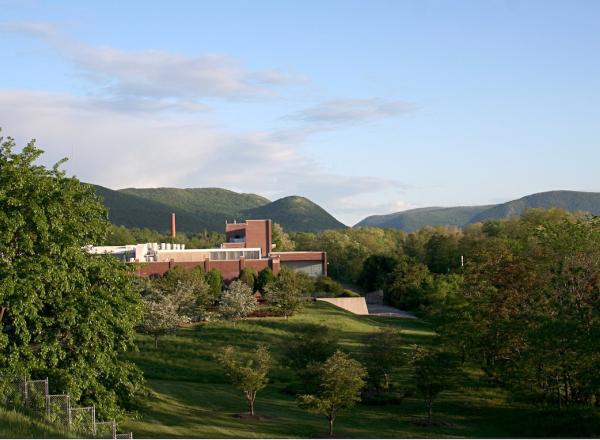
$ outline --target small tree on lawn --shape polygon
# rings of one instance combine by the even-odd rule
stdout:
[[[248,357],[240,361],[234,347],[230,346],[224,348],[217,356],[218,361],[232,382],[238,389],[242,390],[249,405],[251,415],[255,416],[254,407],[257,392],[264,388],[268,381],[267,377],[271,366],[271,357],[268,349],[263,345],[259,345],[255,351]]]
[[[304,298],[306,289],[306,280],[298,273],[293,272],[289,270],[282,270],[274,281],[266,285],[264,289],[264,297],[268,302],[281,310],[286,320],[290,316],[301,308],[304,302]]]
[[[179,314],[179,306],[176,295],[164,294],[158,290],[154,290],[152,293],[142,298],[144,309],[143,322],[139,329],[143,333],[153,336],[155,348],[158,348],[158,338],[163,335],[175,333],[180,325],[190,321],[188,318]]]
[[[329,423],[329,435],[333,436],[333,426],[339,411],[353,406],[360,401],[360,391],[364,386],[367,372],[361,363],[351,358],[344,353],[338,350],[317,369],[321,382],[317,395],[303,395],[299,397],[299,405],[312,413],[325,415]]]
[[[383,328],[379,332],[368,335],[367,340],[364,360],[369,376],[369,381],[377,390],[388,390],[390,383],[390,374],[394,368],[398,368],[403,363],[404,357],[402,351],[402,340],[399,330],[388,328]]]
[[[219,302],[219,312],[223,318],[233,321],[234,325],[236,320],[243,318],[255,311],[257,307],[257,302],[254,296],[251,288],[242,281],[236,280],[231,283],[228,289],[224,291]]]
[[[432,417],[433,403],[440,393],[454,387],[460,371],[458,363],[451,353],[440,351],[427,350],[417,346],[413,359],[414,376],[413,380],[417,391],[423,398],[427,411],[427,424],[432,425]]]
[[[327,326],[323,325],[310,324],[306,324],[294,330],[293,336],[285,341],[282,352],[285,357],[285,362],[297,375],[302,384],[303,393],[313,393],[317,392],[319,384],[319,378],[315,375],[314,370],[334,354],[337,348],[337,339]]]

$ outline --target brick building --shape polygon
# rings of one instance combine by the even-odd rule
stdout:
[[[237,277],[242,269],[248,267],[257,272],[269,266],[275,275],[284,267],[313,276],[327,276],[327,256],[325,252],[278,252],[272,242],[272,220],[248,220],[243,223],[228,223],[225,228],[226,240],[220,248],[206,249],[187,249],[182,245],[163,243],[150,243],[124,246],[96,247],[89,249],[93,253],[112,253],[128,261],[136,264],[136,272],[142,276],[161,275],[172,267],[179,266],[190,268],[201,266],[206,270],[218,269],[226,281]]]

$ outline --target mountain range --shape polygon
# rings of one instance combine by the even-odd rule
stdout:
[[[109,211],[109,219],[113,224],[132,228],[148,228],[163,232],[169,230],[171,213],[176,212],[177,230],[192,233],[196,233],[204,230],[222,232],[226,221],[269,218],[283,226],[284,230],[291,231],[317,232],[326,229],[337,229],[346,227],[321,207],[308,199],[300,196],[289,196],[272,202],[266,198],[255,194],[240,193],[219,188],[129,188],[114,190],[94,185],[96,192],[103,200]]]
[[[338,229],[347,227],[320,206],[305,197],[291,196],[272,201],[257,194],[240,193],[219,188],[129,188],[114,190],[94,185],[96,192],[103,200],[109,211],[109,220],[114,224],[128,227],[147,228],[163,232],[170,228],[170,213],[175,212],[177,216],[177,229],[191,234],[205,230],[223,232],[225,221],[268,218],[282,225],[286,231],[316,232],[327,229]],[[419,208],[385,215],[370,216],[357,223],[355,227],[368,227],[397,228],[410,232],[425,226],[455,225],[460,227],[490,219],[499,219],[517,216],[529,208],[562,208],[571,212],[584,211],[600,216],[600,193],[569,191],[550,191],[530,195],[509,202],[493,205]]]
[[[388,228],[397,228],[410,232],[425,226],[455,225],[460,227],[470,224],[492,219],[500,219],[520,216],[527,208],[561,208],[571,212],[583,211],[596,215],[600,215],[600,193],[571,191],[550,191],[529,195],[509,202],[493,205],[446,207],[432,207],[415,209],[384,215],[376,215],[367,217],[354,226],[366,226]]]

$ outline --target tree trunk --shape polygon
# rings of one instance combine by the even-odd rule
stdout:
[[[254,416],[254,401],[253,397],[250,401],[250,408],[251,416]]]
[[[428,424],[431,425],[432,423],[432,406],[433,402],[432,399],[428,399],[427,402],[428,420]]]
[[[389,377],[387,373],[384,373],[384,389],[387,391],[389,388]]]
[[[158,335],[155,335],[154,340],[154,344],[155,348],[158,348]]]
[[[333,435],[333,427],[334,419],[330,417],[329,420],[329,436],[332,437]]]

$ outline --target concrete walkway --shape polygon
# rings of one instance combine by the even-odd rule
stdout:
[[[346,297],[341,298],[319,298],[316,300],[326,302],[355,314],[360,315],[381,316],[413,319],[417,318],[411,313],[383,304],[377,303],[370,303],[366,302],[364,297],[354,297],[350,298]]]
[[[385,316],[402,318],[417,319],[412,313],[405,311],[383,304],[371,304],[367,303],[369,315],[376,316]]]

